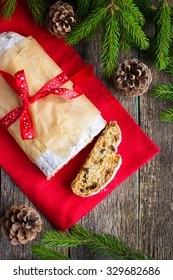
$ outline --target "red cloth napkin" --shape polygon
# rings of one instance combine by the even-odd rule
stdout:
[[[122,141],[119,147],[118,152],[122,157],[123,162],[117,174],[112,182],[98,194],[87,198],[82,198],[73,194],[71,190],[70,185],[88,154],[93,144],[92,143],[83,150],[55,175],[51,180],[47,181],[45,177],[41,172],[27,157],[18,145],[4,127],[0,126],[0,164],[17,184],[20,188],[35,205],[47,218],[53,224],[59,229],[66,230],[80,219],[116,188],[122,182],[154,156],[159,150],[157,146],[150,140],[116,99],[112,95],[97,77],[93,74],[89,79],[83,83],[82,88],[86,95],[101,112],[103,117],[108,121],[116,119],[122,131]],[[0,32],[9,31],[14,31],[26,36],[32,35],[61,68],[68,75],[72,75],[84,67],[85,65],[83,61],[72,47],[66,45],[62,39],[58,39],[53,36],[46,30],[34,24],[33,18],[24,1],[18,1],[18,6],[11,21],[4,21],[0,19]]]

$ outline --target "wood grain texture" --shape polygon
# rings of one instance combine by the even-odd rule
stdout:
[[[140,184],[139,195],[139,249],[157,259],[173,259],[173,194],[173,150],[172,146],[173,140],[173,123],[164,123],[159,120],[159,113],[165,109],[173,106],[171,102],[159,100],[152,96],[152,89],[155,85],[173,83],[173,76],[169,75],[164,71],[158,71],[152,62],[153,58],[150,53],[139,53],[139,58],[148,65],[152,73],[153,79],[148,93],[139,98],[139,107],[140,117],[139,121],[141,127],[160,148],[160,153],[156,156],[147,164],[141,168],[139,179]],[[149,26],[147,30],[148,35],[153,36],[153,26]],[[173,6],[173,1],[168,0],[169,5]]]
[[[35,207],[28,199],[24,194],[13,181],[3,169],[1,169],[1,173],[0,206],[0,217],[2,217],[11,206],[15,204],[20,205],[25,204],[28,206],[32,207],[37,210],[43,222],[43,229],[49,230],[53,230],[53,227],[49,222]],[[31,245],[41,241],[42,235],[42,233],[38,234],[37,238],[35,240],[24,245],[12,246],[9,241],[5,239],[2,235],[1,230],[0,233],[0,260],[27,260],[38,259],[31,252]],[[68,250],[67,248],[64,248],[59,250],[65,254],[68,254]]]
[[[137,249],[138,247],[138,172],[136,172],[111,193],[111,194],[79,222],[79,223],[94,233],[109,233],[118,236],[130,246]],[[93,64],[95,69],[96,74],[112,93],[121,103],[124,107],[136,121],[138,118],[138,112],[136,108],[136,100],[125,98],[119,93],[117,91],[114,86],[113,79],[106,78],[101,69],[100,52],[100,32],[96,38],[89,42],[82,42],[75,48],[87,64]],[[87,248],[81,247],[71,249],[71,255],[73,259],[106,259],[106,257],[90,251]],[[119,54],[119,60],[121,63],[124,59],[129,58],[136,57],[136,53],[134,50],[127,54]]]
[[[173,124],[161,122],[159,119],[159,113],[165,109],[172,106],[171,102],[163,101],[155,99],[152,95],[152,89],[140,99],[140,126],[160,148],[160,153],[149,162],[149,163],[140,169],[140,194],[139,198],[140,204],[140,249],[158,259],[173,259],[173,236],[172,232],[173,228],[173,198],[172,194],[173,190],[173,150],[172,146],[173,140]],[[153,75],[153,80],[150,88],[157,84],[167,84],[173,82],[173,78],[162,71],[157,71],[152,64],[148,60],[145,56],[141,57],[150,68]]]

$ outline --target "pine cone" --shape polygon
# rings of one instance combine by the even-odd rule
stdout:
[[[42,225],[41,227],[42,222],[40,217],[36,211],[32,208],[25,205],[17,206],[19,205],[13,205],[7,212],[5,216],[0,219],[1,230],[4,236],[5,237],[10,240],[12,245],[26,244],[28,242],[36,238],[38,231],[39,233],[42,229]]]
[[[46,28],[54,35],[58,37],[65,37],[67,33],[68,33],[71,31],[71,27],[75,26],[77,21],[77,16],[74,12],[73,7],[69,4],[62,1],[57,1],[55,4],[50,7],[48,15],[46,21]]]
[[[114,78],[115,86],[126,96],[137,96],[141,95],[148,90],[148,88],[152,80],[152,77],[150,69],[143,63],[139,61],[136,59],[131,59],[129,60],[125,60],[123,63],[119,64],[118,68],[114,76]]]

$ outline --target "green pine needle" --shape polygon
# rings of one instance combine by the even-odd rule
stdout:
[[[61,253],[53,249],[47,248],[46,246],[39,244],[37,244],[32,246],[32,253],[40,258],[44,260],[71,260],[68,257]]]
[[[83,245],[91,249],[92,251],[101,253],[109,257],[116,259],[122,259],[120,260],[127,259],[129,260],[134,259],[149,259],[151,258],[146,256],[141,253],[134,250],[129,247],[119,239],[109,234],[94,234],[90,232],[83,227],[81,226],[76,225],[72,228],[71,233],[73,235],[78,236],[84,240]]]
[[[82,9],[86,12],[87,10],[88,15],[84,17],[84,19],[73,28],[71,33],[67,35],[66,42],[72,45],[77,43],[82,39],[86,39],[92,35],[96,30],[98,26],[102,23],[104,28],[103,37],[102,36],[101,58],[103,66],[102,65],[103,70],[108,77],[112,75],[116,66],[116,62],[120,47],[124,50],[129,50],[131,44],[136,46],[143,50],[147,49],[149,45],[148,40],[140,25],[144,25],[144,18],[142,14],[132,0],[114,1],[116,0],[108,1],[104,1],[102,0],[89,2],[94,6],[94,10],[90,10],[87,6],[87,1],[82,2],[78,1],[78,5],[80,4],[80,9]],[[83,11],[81,15],[83,16]]]
[[[168,84],[166,85],[158,85],[153,88],[153,93],[154,97],[164,100],[169,100],[169,101],[173,100],[173,86],[172,84]]]
[[[46,1],[40,0],[34,1],[36,0],[28,0],[28,5],[31,11],[35,21],[35,23],[38,23],[42,25],[44,24],[45,20],[46,13],[47,7]]]
[[[106,75],[109,77],[113,74],[115,68],[116,62],[118,56],[119,48],[120,36],[120,32],[119,25],[115,16],[114,17],[114,13],[109,13],[106,19],[105,20],[104,32],[102,41],[101,58],[103,64],[102,68]]]
[[[73,247],[78,245],[82,245],[87,247],[93,251],[101,253],[105,255],[110,258],[118,259],[123,260],[127,259],[132,260],[152,259],[145,255],[140,252],[133,250],[120,240],[114,236],[112,236],[109,234],[94,234],[90,232],[82,226],[74,225],[71,230],[66,232],[56,231],[46,232],[44,237],[42,241],[48,246],[67,247]],[[46,259],[45,255],[47,247],[38,244],[34,246],[33,253],[42,258],[43,257]],[[53,254],[53,250],[47,253],[50,260],[51,256],[53,260],[57,252]]]
[[[87,14],[90,8],[91,0],[84,0],[82,1],[77,1],[77,14],[80,15],[80,19],[84,18]]]
[[[28,0],[28,5],[33,15],[34,19],[35,22],[43,25],[45,21],[46,12],[47,6],[47,4],[45,0],[36,0],[38,1],[32,0]],[[17,0],[2,0],[2,14],[4,19],[11,19],[12,16],[16,8]]]
[[[126,11],[121,9],[119,9],[119,20],[122,26],[124,26],[125,31],[126,31],[128,37],[131,38],[140,49],[143,50],[147,49],[149,46],[148,40],[145,34],[142,30],[142,29],[139,25],[134,19],[132,15]]]
[[[153,19],[154,17],[155,19],[156,14],[155,10],[152,6],[153,3],[152,2],[154,1],[150,0],[134,0],[135,3],[143,14],[148,21],[152,21]]]
[[[66,41],[67,43],[71,45],[75,44],[82,39],[86,38],[87,37],[92,33],[90,32],[94,32],[101,22],[102,21],[103,21],[106,15],[107,11],[108,10],[104,7],[102,8],[97,8],[90,13],[84,20],[79,23],[74,27],[72,32],[67,36]]]
[[[2,8],[2,14],[4,19],[11,19],[12,16],[15,10],[17,2],[17,0],[11,0],[5,1],[7,0],[3,0],[1,1],[3,5]]]
[[[74,236],[72,237],[71,233],[67,231],[66,232],[56,231],[45,231],[44,238],[41,240],[48,246],[60,246],[73,247],[79,245],[83,243],[83,240],[78,237],[80,236]]]
[[[168,65],[166,69],[166,72],[173,75],[173,57],[170,58],[170,63]]]
[[[96,1],[90,1],[90,11],[91,11],[96,8],[99,7],[105,7],[109,5],[111,1],[112,2],[116,2],[116,0],[111,0],[113,1],[109,0],[96,0],[98,1],[94,0]],[[77,1],[82,2],[81,0],[77,0]]]
[[[168,122],[169,122],[173,121],[173,108],[169,108],[164,111],[160,113],[160,117],[161,121]]]
[[[154,97],[164,100],[171,101],[173,101],[173,84],[168,84],[166,85],[158,85],[153,88],[153,93]],[[160,117],[161,121],[168,122],[169,122],[173,121],[173,108],[169,108],[164,111],[160,113]]]
[[[130,50],[131,46],[130,41],[129,43],[128,37],[123,29],[122,34],[120,40],[120,49],[122,49],[122,50],[127,52],[128,51]]]
[[[169,50],[171,39],[171,11],[166,0],[159,0],[158,3],[158,7],[156,19],[157,30],[156,35],[156,48],[155,55],[156,53],[155,61],[156,67],[159,69],[165,69],[169,62]]]
[[[135,5],[133,0],[120,0],[115,2],[118,2],[118,6],[123,9],[128,11],[134,18],[136,21],[137,22],[142,26],[144,25],[145,20],[143,15],[137,6]]]

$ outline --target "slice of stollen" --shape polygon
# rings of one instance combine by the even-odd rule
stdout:
[[[71,187],[73,192],[77,195],[84,197],[92,195],[97,193],[109,183],[114,177],[120,166],[122,162],[121,156],[118,154],[116,154],[117,148],[121,141],[121,131],[116,121],[111,121],[113,122],[108,123],[95,144],[84,164],[81,169],[72,183]]]

